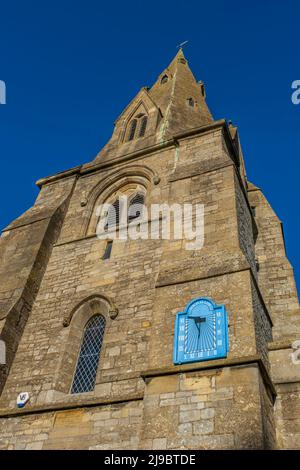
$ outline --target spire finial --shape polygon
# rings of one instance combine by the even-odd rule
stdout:
[[[189,41],[187,40],[183,42],[178,45],[177,46],[178,49],[182,50],[184,46],[188,44]]]

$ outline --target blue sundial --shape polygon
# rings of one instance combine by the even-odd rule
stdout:
[[[212,300],[205,298],[200,298],[194,300],[188,304],[184,312],[178,313],[176,319],[174,346],[174,363],[177,364],[209,360],[226,357],[229,349],[228,338],[228,326],[226,309],[224,305],[218,306]]]

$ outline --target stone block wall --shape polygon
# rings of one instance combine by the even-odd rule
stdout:
[[[142,402],[138,401],[118,404],[99,407],[77,409],[45,413],[20,417],[12,417],[0,421],[0,431],[1,435],[0,450],[48,450],[59,449],[68,450],[125,449],[137,449],[139,442],[139,438],[142,415]]]
[[[192,372],[151,378],[147,384],[144,401],[144,415],[141,438],[141,447],[149,449],[157,448],[174,449],[255,449],[275,446],[274,437],[262,425],[262,415],[265,411],[269,414],[268,419],[272,419],[272,412],[263,409],[263,403],[260,397],[259,388],[262,384],[258,368],[254,366],[218,368],[216,370]]]
[[[0,367],[0,394],[4,386],[12,364],[26,324],[32,309],[51,255],[53,247],[59,236],[74,182],[74,178],[66,181],[64,185],[60,182],[52,186],[50,193],[47,187],[41,191],[35,206],[14,222],[4,231],[0,240],[1,255],[0,260],[0,337],[6,344],[6,365]]]
[[[284,240],[281,222],[273,210],[260,189],[250,184],[249,193],[249,199],[250,203],[255,209],[255,218],[258,228],[258,236],[255,247],[256,256],[259,264],[259,273],[258,271],[259,284],[264,298],[274,322],[273,334],[274,340],[282,340],[294,336],[299,338],[300,328],[300,311],[298,297],[292,268],[286,256]]]

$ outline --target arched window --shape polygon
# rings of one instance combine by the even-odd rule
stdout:
[[[164,75],[161,80],[161,84],[164,84],[168,82],[168,76],[166,75]]]
[[[188,105],[192,107],[196,106],[195,105],[195,102],[193,98],[190,98],[186,101],[188,101]]]
[[[142,216],[143,212],[144,202],[144,195],[139,193],[138,193],[131,199],[128,210],[128,222],[129,222]]]
[[[139,137],[143,137],[145,135],[147,124],[148,119],[147,116],[144,115],[141,120],[140,122]]]
[[[128,136],[128,141],[130,141],[134,139],[135,135],[135,133],[137,125],[137,119],[133,119],[130,124],[130,128]]]
[[[145,197],[142,189],[140,193],[139,187],[134,190],[130,189],[129,193],[119,193],[117,197],[114,202],[109,204],[109,208],[107,213],[104,228],[105,231],[109,231],[114,230],[122,223],[123,224],[129,223],[129,222],[142,216],[143,212],[144,205],[144,201]]]
[[[101,349],[104,335],[106,322],[104,316],[100,315],[94,315],[88,322],[85,328],[75,373],[72,385],[71,392],[73,394],[88,392],[94,390]]]
[[[131,141],[135,139],[137,137],[139,138],[144,137],[146,131],[148,119],[146,115],[142,113],[141,113],[137,115],[136,115],[133,120],[129,123],[129,129],[127,141]]]

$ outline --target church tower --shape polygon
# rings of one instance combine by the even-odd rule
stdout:
[[[6,349],[6,365],[0,365],[0,449],[247,449],[300,448],[300,363],[297,350],[300,346],[299,306],[292,268],[286,256],[281,223],[260,189],[248,181],[237,128],[223,120],[214,120],[207,105],[204,83],[196,81],[184,53],[180,50],[150,89],[143,87],[116,120],[112,137],[93,161],[38,181],[40,192],[34,205],[5,229],[0,239],[0,338]],[[178,216],[160,211],[156,214],[151,209],[162,205],[173,210],[199,207],[200,224],[193,211],[185,219],[200,230],[197,246],[186,231],[182,237],[162,236],[163,227],[172,219],[174,226]],[[104,206],[109,208],[103,213],[98,210]],[[128,236],[130,230],[139,236]]]

